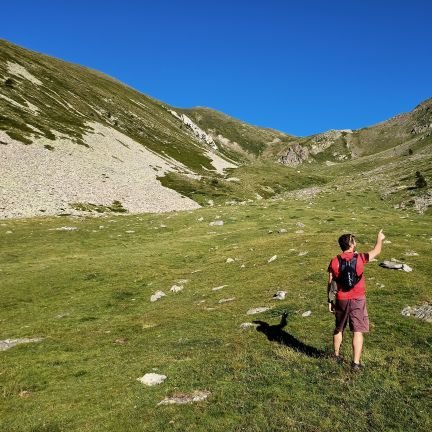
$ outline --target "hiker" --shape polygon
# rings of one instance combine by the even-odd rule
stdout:
[[[344,329],[348,323],[352,334],[353,357],[351,367],[353,371],[358,371],[364,368],[360,361],[363,347],[363,333],[369,332],[369,322],[366,304],[364,266],[371,260],[380,254],[385,236],[381,229],[378,234],[374,248],[369,253],[356,253],[356,237],[351,234],[343,234],[338,240],[342,253],[332,258],[328,268],[329,277],[328,282],[328,302],[329,312],[334,313],[336,322],[333,336],[334,356],[338,362],[344,361],[339,353],[342,342]]]

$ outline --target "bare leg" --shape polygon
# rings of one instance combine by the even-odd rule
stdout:
[[[343,337],[343,332],[339,332],[335,331],[333,335],[333,339],[334,353],[336,356],[339,356],[340,352],[340,348],[342,343]]]
[[[353,332],[352,347],[353,345],[353,362],[359,364],[360,360],[363,346],[363,333],[359,332]]]

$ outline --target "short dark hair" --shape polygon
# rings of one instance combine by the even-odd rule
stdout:
[[[349,249],[353,240],[355,239],[355,236],[351,234],[344,234],[339,237],[338,242],[342,251],[345,251]]]

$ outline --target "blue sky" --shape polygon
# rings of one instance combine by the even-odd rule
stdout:
[[[0,37],[27,48],[99,70],[115,77],[142,92],[171,105],[181,107],[207,106],[252,124],[274,128],[291,134],[303,136],[331,129],[359,128],[371,125],[412,109],[419,103],[432,96],[432,28],[431,24],[432,2],[425,0],[297,0],[212,0],[151,0],[86,0],[14,0],[2,3]]]

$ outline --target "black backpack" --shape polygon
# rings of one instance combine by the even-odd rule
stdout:
[[[337,256],[339,264],[339,276],[336,280],[342,287],[342,291],[346,292],[351,290],[361,279],[362,275],[357,275],[356,270],[357,259],[358,255],[354,254],[353,258],[349,262],[348,260],[342,259],[340,255]]]

